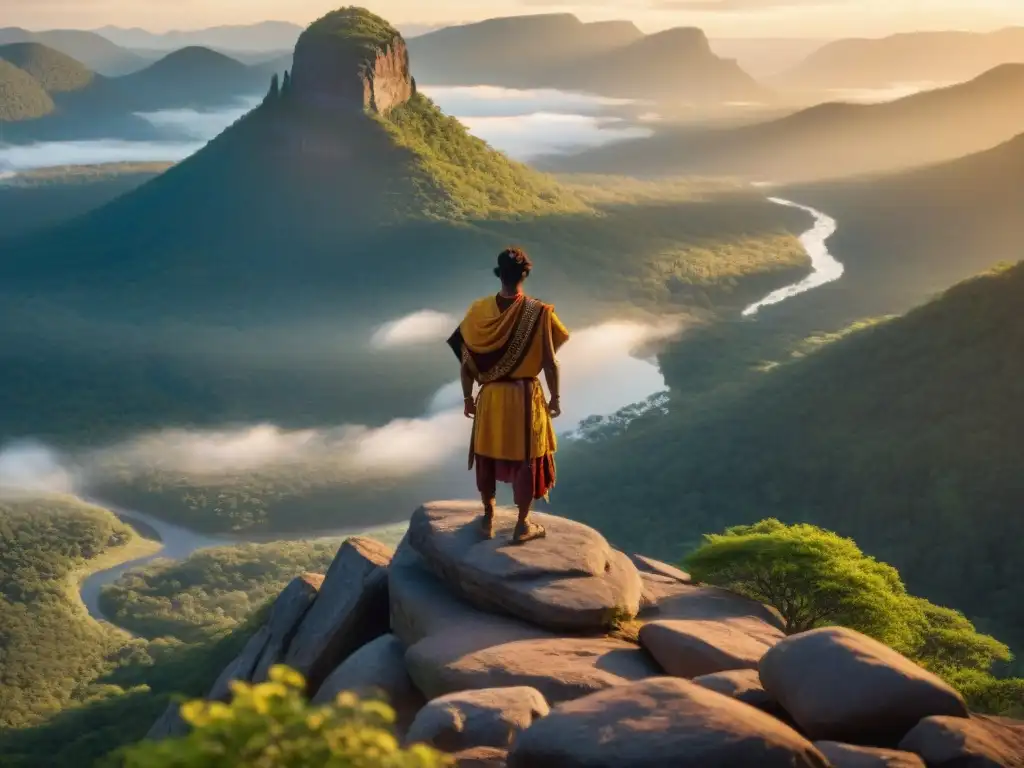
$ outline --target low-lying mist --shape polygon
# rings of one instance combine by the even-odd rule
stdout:
[[[398,418],[378,427],[349,424],[291,431],[272,424],[233,425],[213,430],[162,429],[142,434],[115,444],[64,453],[35,441],[14,442],[0,449],[0,493],[83,493],[113,477],[123,480],[151,472],[190,477],[202,482],[248,474],[327,470],[341,481],[366,482],[379,478],[400,479],[449,463],[467,449],[471,424],[462,413],[460,384],[454,380],[434,393],[419,418]],[[577,331],[560,354],[563,415],[556,425],[561,434],[574,431],[579,421],[591,415],[611,413],[663,389],[665,383],[655,362],[647,357],[657,345],[681,331],[678,321],[650,324],[628,321],[613,321]],[[448,354],[442,343],[454,326],[450,318],[439,313],[419,312],[383,326],[376,334],[388,344],[437,341],[439,355]]]

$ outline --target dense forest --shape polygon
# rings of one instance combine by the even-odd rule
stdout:
[[[113,629],[91,621],[76,594],[78,575],[88,568],[89,561],[129,544],[135,535],[108,512],[70,499],[56,498],[25,500],[0,500],[0,728],[28,726],[74,703],[80,703],[101,694],[95,679],[116,665],[117,652],[124,646],[124,637]]]
[[[202,696],[261,620],[265,606],[293,576],[306,571],[323,572],[336,552],[338,542],[278,543],[232,547],[200,553],[181,563],[158,563],[140,573],[129,573],[103,596],[104,605],[126,627],[143,635],[133,638],[110,625],[89,618],[77,597],[78,575],[89,569],[91,561],[130,545],[136,535],[107,511],[72,500],[50,498],[0,502],[0,764],[12,767],[84,768],[113,750],[142,738],[173,695]]]
[[[1015,367],[1024,331],[1018,311],[1024,291],[1024,264],[989,274],[952,288],[940,298],[900,318],[873,324],[818,347],[755,369],[744,383],[701,397],[676,396],[668,403],[669,415],[644,417],[611,439],[572,445],[563,458],[558,500],[562,511],[600,528],[623,547],[676,557],[678,541],[694,541],[698,532],[773,515],[786,522],[813,522],[857,539],[868,552],[897,566],[914,593],[963,610],[983,629],[1018,648],[1024,646],[1024,618],[1013,592],[1023,576],[1016,547],[1024,534],[1018,510],[1024,499],[1015,457],[1021,453],[1022,377]],[[625,508],[638,510],[627,517],[619,513]]]
[[[173,637],[188,643],[200,642],[238,627],[263,605],[275,597],[292,578],[304,572],[325,573],[340,544],[340,539],[310,543],[286,542],[241,545],[200,551],[183,562],[158,561],[143,570],[130,572],[102,592],[101,605],[104,615],[119,626],[145,638]]]

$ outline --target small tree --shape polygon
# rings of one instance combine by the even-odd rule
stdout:
[[[703,543],[686,561],[687,569],[699,580],[729,588],[772,606],[780,612],[789,635],[827,624],[837,624],[856,629],[902,650],[910,648],[913,640],[904,610],[907,594],[896,570],[865,555],[852,540],[808,524],[789,526],[770,518],[755,525],[729,528],[722,534],[706,535]]]
[[[287,69],[284,73],[283,83],[281,91],[282,95],[285,96],[289,95],[291,91],[292,82],[290,73]]]
[[[989,673],[997,662],[1009,662],[1013,660],[1013,655],[1008,647],[993,637],[979,633],[969,619],[958,611],[933,604],[923,598],[909,597],[910,607],[921,617],[917,620],[915,649],[912,655],[919,663],[936,673],[945,676],[954,675],[966,670]]]
[[[159,742],[142,742],[123,751],[124,768],[337,768],[433,768],[452,765],[452,760],[431,748],[418,744],[406,750],[401,749],[390,728],[395,716],[393,710],[383,703],[361,701],[352,693],[341,693],[333,706],[310,706],[304,698],[305,682],[300,673],[278,665],[271,669],[270,682],[252,686],[241,682],[232,684],[233,698],[230,705],[217,702],[193,701],[182,705],[181,715],[194,728],[187,737]]]

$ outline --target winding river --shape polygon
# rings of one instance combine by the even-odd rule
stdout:
[[[184,560],[198,550],[210,547],[275,540],[264,537],[207,536],[140,512],[113,508],[101,501],[93,500],[96,505],[110,509],[122,520],[162,543],[161,550],[153,555],[121,564],[92,574],[83,581],[81,587],[81,598],[90,615],[99,620],[107,621],[99,607],[99,597],[104,586],[114,583],[124,574],[159,559]],[[743,316],[752,317],[765,307],[777,304],[841,278],[845,267],[828,251],[827,242],[837,229],[837,222],[827,215],[811,207],[773,196],[770,201],[778,205],[800,209],[813,215],[814,225],[799,238],[811,261],[813,272],[801,281],[774,291],[742,312]],[[359,529],[276,537],[276,540],[315,540],[340,537],[367,531]]]

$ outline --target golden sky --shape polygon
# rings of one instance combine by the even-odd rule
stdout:
[[[399,0],[363,0],[365,5],[396,23],[465,21],[493,16],[548,12],[572,12],[586,19],[630,18],[647,32],[672,26],[701,26],[713,36],[874,36],[917,29],[965,29],[986,30],[1013,24],[1024,24],[1024,0],[574,0]],[[58,28],[94,28],[108,24],[143,27],[157,31],[279,19],[304,24],[346,2],[343,0],[0,0],[0,26],[23,26],[35,29]]]

